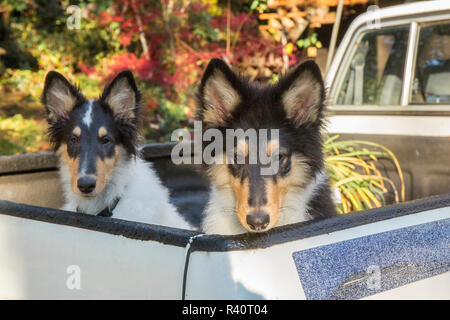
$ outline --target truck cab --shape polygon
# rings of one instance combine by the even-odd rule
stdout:
[[[395,151],[406,174],[406,201],[433,195],[450,192],[450,173],[448,162],[450,151],[449,141],[450,131],[450,1],[425,1],[414,3],[373,10],[361,15],[354,20],[342,40],[326,76],[326,82],[329,89],[330,119],[328,130],[333,133],[380,142]]]

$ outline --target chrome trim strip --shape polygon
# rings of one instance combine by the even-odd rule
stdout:
[[[410,97],[413,77],[413,71],[415,58],[416,54],[416,50],[418,34],[418,23],[415,21],[413,21],[410,26],[410,31],[408,41],[408,45],[406,55],[406,62],[404,68],[402,90],[400,105],[403,107],[408,106],[409,101]]]

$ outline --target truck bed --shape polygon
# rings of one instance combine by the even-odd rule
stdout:
[[[275,228],[266,233],[229,236],[205,235],[198,232],[63,211],[57,209],[62,202],[55,155],[50,153],[0,157],[0,284],[0,298],[15,299],[323,299],[431,298],[446,299],[450,296],[450,237],[450,195],[443,194],[409,201],[376,209],[352,213],[327,219],[306,222]],[[172,144],[162,144],[143,147],[144,158],[152,162],[159,175],[171,192],[171,199],[187,219],[196,225],[200,223],[202,210],[207,200],[208,182],[194,166],[173,166],[169,157]],[[71,288],[69,281],[76,270],[81,272],[81,288]]]

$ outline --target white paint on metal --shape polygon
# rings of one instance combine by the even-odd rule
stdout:
[[[432,136],[450,137],[450,117],[437,117],[415,116],[370,116],[344,115],[340,116],[336,115],[329,118],[328,131],[334,133],[376,134],[399,135]]]
[[[294,252],[384,232],[444,219],[450,218],[450,208],[441,208],[428,211],[390,219],[304,239],[280,244],[264,249],[247,250],[226,252],[192,252],[190,259],[190,268],[188,276],[186,291],[186,299],[306,299],[292,255]],[[430,293],[428,290],[435,290],[436,294],[443,291],[435,288],[436,285],[450,287],[450,282],[433,284],[426,290],[416,294],[425,298]],[[448,299],[448,295],[439,297]],[[394,295],[399,299],[402,295]]]
[[[400,299],[405,300],[437,300],[442,299],[448,300],[450,296],[450,271],[445,273],[441,274],[414,282],[383,292],[378,293],[374,295],[363,298],[363,300],[396,300]]]
[[[19,218],[0,214],[0,299],[180,299],[186,253],[193,241],[202,235],[193,237],[186,248],[167,245],[154,241],[142,241],[95,231]],[[450,208],[441,208],[363,225],[343,230],[279,244],[268,248],[222,252],[211,252],[195,251],[191,253],[187,278],[186,299],[306,299],[292,255],[293,252],[430,222],[450,218]],[[414,290],[417,297],[448,298],[448,292],[441,287],[450,288],[450,277],[440,277],[441,281],[434,281],[434,277],[422,281],[423,283],[404,285]],[[71,290],[67,288],[67,267],[76,265],[81,273],[81,290]],[[410,297],[414,293],[406,293],[401,287],[384,293],[391,299]]]
[[[180,290],[183,275],[180,271],[185,260],[183,247],[172,246],[153,241],[143,241],[84,229],[14,217],[0,214],[0,299],[181,299]],[[67,288],[67,268],[74,265],[79,266],[81,273],[81,290],[71,290]]]

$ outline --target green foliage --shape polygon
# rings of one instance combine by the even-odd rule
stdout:
[[[321,47],[322,49],[322,43],[318,40],[318,36],[317,33],[313,33],[311,36],[298,40],[297,43],[296,43],[299,48],[303,48],[307,49],[309,47],[314,46],[320,49]]]
[[[6,0],[0,18],[0,94],[5,98],[0,100],[0,115],[13,115],[17,113],[42,120],[43,109],[39,102],[45,76],[48,71],[55,70],[63,74],[72,82],[78,84],[87,98],[94,98],[100,94],[105,84],[116,74],[124,69],[130,69],[134,74],[144,93],[144,138],[150,141],[160,141],[169,137],[170,131],[178,127],[191,126],[195,105],[192,99],[195,87],[208,61],[213,57],[227,57],[230,62],[241,61],[261,49],[279,51],[277,43],[270,49],[270,40],[259,37],[256,12],[263,12],[266,7],[266,0],[224,1],[217,0],[163,1],[123,0],[119,2],[110,0],[97,1],[91,0],[52,0],[48,1]],[[81,11],[80,29],[69,29],[67,23],[70,13],[65,10],[71,5],[77,5]],[[145,44],[149,48],[145,55]],[[231,3],[231,13],[227,8]],[[254,50],[248,50],[250,44]]]
[[[117,34],[119,33],[119,25],[114,23],[97,31],[99,21],[91,15],[91,9],[97,11],[98,7],[95,1],[83,2],[79,4],[82,14],[90,16],[81,18],[80,29],[71,30],[66,26],[68,15],[63,9],[71,4],[67,1],[61,5],[56,1],[49,1],[40,3],[35,9],[22,10],[21,15],[11,15],[9,23],[14,40],[21,49],[39,58],[39,65],[41,69],[69,67],[75,67],[78,61],[82,61],[87,64],[96,63],[99,56],[118,49],[119,45]]]
[[[166,141],[170,141],[170,136],[173,131],[180,128],[180,124],[187,121],[185,110],[186,106],[182,103],[175,103],[167,99],[163,99],[161,102],[161,120],[158,129],[158,133],[160,137],[160,141],[162,140]]]
[[[148,117],[148,125],[144,126],[142,133],[144,136],[144,142],[149,143],[162,142],[171,140],[171,135],[173,131],[182,127],[189,127],[192,120],[192,110],[188,106],[193,103],[186,94],[181,94],[176,101],[180,102],[175,102],[171,99],[167,98],[164,88],[155,86],[147,86],[144,84],[140,84],[140,89],[145,101],[148,101],[147,105],[150,111],[147,113],[146,117]]]
[[[28,5],[28,1],[26,0],[5,0],[4,4],[5,6],[10,8],[10,10],[22,11],[26,9]]]
[[[250,11],[256,10],[257,11],[260,13],[263,13],[266,9],[267,11],[267,0],[251,0],[250,3]]]
[[[19,114],[12,117],[0,117],[0,155],[4,155],[26,153],[47,150],[50,148],[46,141],[44,134],[44,126],[40,124],[35,120],[31,119],[25,119]]]
[[[338,141],[338,134],[326,140],[324,144],[325,160],[326,168],[332,183],[332,187],[338,188],[340,196],[340,202],[337,207],[339,213],[343,214],[348,212],[369,209],[385,205],[385,195],[388,191],[387,184],[395,196],[395,201],[399,202],[399,197],[397,189],[392,180],[382,175],[376,166],[380,158],[387,158],[392,160],[396,166],[401,183],[401,200],[404,201],[404,184],[402,171],[396,157],[390,150],[383,146],[372,142],[355,140]]]
[[[11,92],[11,94],[18,94],[26,97],[32,100],[40,96],[42,89],[43,80],[45,76],[44,72],[42,71],[33,72],[32,70],[8,69],[5,77],[0,78],[0,85],[4,88]]]

